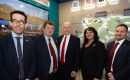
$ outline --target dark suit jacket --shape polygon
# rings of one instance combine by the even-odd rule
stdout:
[[[80,39],[77,37],[73,35],[70,35],[70,39],[68,45],[65,58],[65,62],[61,67],[60,60],[59,63],[59,69],[58,70],[62,69],[63,73],[70,75],[71,71],[78,71],[79,66],[79,62],[80,48]],[[63,36],[64,35],[58,37],[56,43],[57,41],[57,45],[60,52],[60,46]]]
[[[37,55],[36,54],[37,58],[37,74],[40,80],[47,80],[49,73],[51,61],[50,55],[46,41],[44,35],[40,35],[36,37],[35,36],[34,40],[36,44],[35,43],[35,48]]]
[[[127,40],[125,40],[120,47],[117,52],[113,63],[113,73],[115,80],[130,80],[130,42]],[[108,52],[109,54],[112,47],[114,44],[114,42],[110,42],[112,43],[109,43],[107,47]]]
[[[0,80],[19,80],[19,65],[17,55],[15,46],[12,35],[10,33],[9,35],[1,37],[0,38]],[[24,73],[24,77],[25,79],[29,79],[32,80],[34,72],[35,72],[35,57],[33,49],[34,51],[34,45],[32,40],[30,39],[32,38],[26,37],[24,35],[23,42],[23,57]]]
[[[106,51],[105,47],[103,43],[99,41],[95,41],[91,44],[90,45],[90,46],[86,48],[87,47],[82,47],[81,50],[81,69],[83,73],[84,74],[86,74],[82,76],[85,77],[87,77],[87,80],[93,80],[94,76],[95,77],[99,79],[103,78],[102,77],[104,67],[105,69],[106,55]]]

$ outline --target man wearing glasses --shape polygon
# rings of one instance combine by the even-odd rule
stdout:
[[[34,72],[35,68],[35,60],[34,56],[35,57],[34,53],[33,49],[34,51],[34,45],[33,41],[30,37],[24,36],[23,33],[24,32],[27,21],[27,16],[24,12],[20,11],[12,11],[10,15],[10,19],[11,33],[5,36],[2,36],[0,39],[0,80],[33,80],[33,76],[35,71]]]

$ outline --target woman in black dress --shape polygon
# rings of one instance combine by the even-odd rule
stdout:
[[[84,34],[84,40],[81,50],[81,68],[83,79],[84,80],[100,80],[102,78],[103,70],[105,66],[106,52],[104,44],[100,41],[99,40],[98,34],[96,30],[94,29],[96,28],[90,27],[89,27],[85,29]]]

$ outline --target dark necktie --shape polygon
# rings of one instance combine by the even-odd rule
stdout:
[[[57,68],[57,61],[55,52],[53,47],[51,43],[51,39],[47,39],[49,40],[49,47],[51,55],[53,58],[53,70],[54,74]]]
[[[108,57],[108,66],[109,72],[111,72],[112,60],[114,55],[115,49],[118,47],[116,46],[120,43],[115,43],[111,49],[111,50]]]
[[[64,58],[65,52],[64,54],[65,50],[66,37],[65,37],[62,45],[61,56],[61,64],[64,64]]]
[[[22,55],[21,43],[20,42],[21,37],[16,37],[17,41],[17,48],[19,59],[18,57],[19,63],[19,68],[20,80],[24,80],[24,71],[22,59],[23,56]]]

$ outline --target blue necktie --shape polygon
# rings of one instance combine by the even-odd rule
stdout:
[[[22,56],[23,58],[22,53],[21,45],[20,41],[21,37],[16,37],[17,41],[17,46],[18,56],[19,64],[19,68],[20,80],[24,80],[24,74],[23,61],[21,60],[23,60]]]

